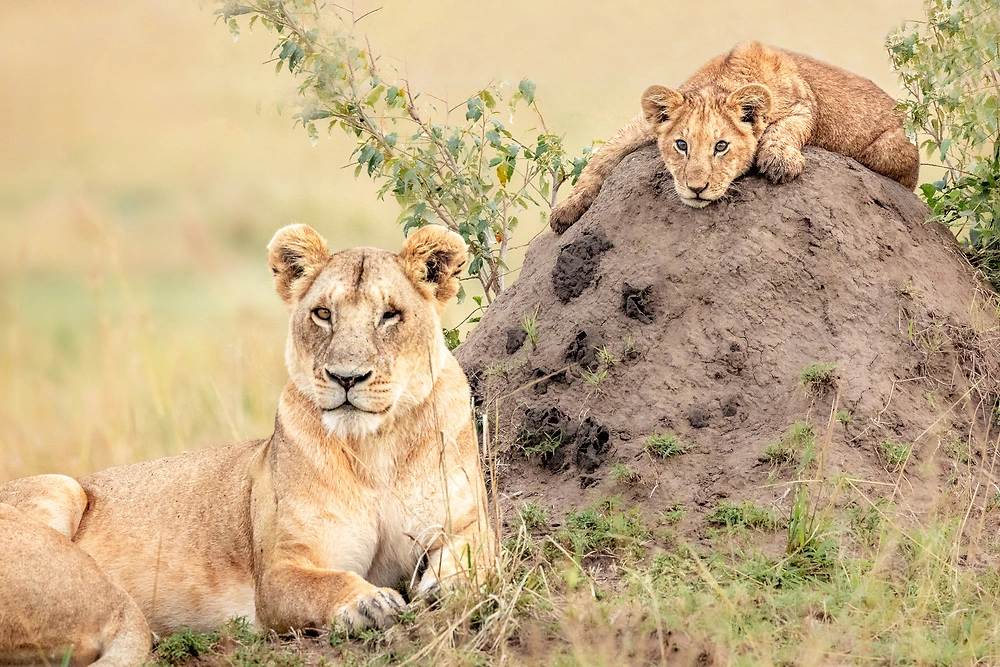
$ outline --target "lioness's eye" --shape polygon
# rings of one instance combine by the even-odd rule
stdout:
[[[331,318],[331,311],[326,308],[317,308],[312,311],[312,315],[317,319],[322,321],[329,322]]]
[[[675,145],[677,150],[682,153],[686,153],[688,148],[686,141],[682,140],[683,139],[679,139],[675,141]]]
[[[729,147],[729,143],[725,141],[719,141],[715,146],[715,154],[721,154],[727,151],[728,147]]]
[[[401,312],[397,310],[386,310],[382,315],[380,321],[380,325],[391,323],[400,319],[401,315]]]

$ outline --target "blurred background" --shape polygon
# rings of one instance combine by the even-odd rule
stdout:
[[[0,481],[47,471],[78,475],[105,467],[270,434],[284,371],[285,310],[272,288],[263,248],[277,227],[296,222],[309,223],[329,239],[332,250],[367,244],[397,251],[403,241],[394,201],[378,202],[372,181],[354,178],[350,139],[342,134],[323,136],[316,148],[279,108],[294,96],[294,80],[267,64],[275,40],[262,27],[233,41],[224,25],[214,23],[213,6],[192,0],[44,0],[5,4],[0,19],[0,229]],[[356,2],[357,14],[382,6],[361,24],[374,49],[407,75],[411,87],[458,104],[490,81],[533,79],[548,127],[564,133],[571,154],[594,139],[605,139],[638,111],[638,95],[650,83],[678,85],[703,62],[743,39],[756,39],[816,56],[873,79],[893,95],[899,94],[882,45],[886,33],[905,19],[921,16],[918,0],[611,2],[591,0],[468,2],[453,0]],[[543,228],[541,221],[524,219],[515,241],[528,239]],[[445,324],[461,321],[469,305],[451,309]]]

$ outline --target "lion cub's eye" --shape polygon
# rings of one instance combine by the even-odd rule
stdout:
[[[681,139],[675,140],[675,146],[678,151],[683,154],[686,154],[688,147],[687,142]]]
[[[382,315],[380,319],[379,325],[385,325],[397,322],[401,319],[401,312],[397,310],[386,310]]]
[[[729,147],[729,142],[719,140],[715,146],[715,154],[720,155],[727,151]]]
[[[331,311],[326,308],[317,308],[312,311],[313,318],[317,320],[323,322],[329,322],[331,318]]]

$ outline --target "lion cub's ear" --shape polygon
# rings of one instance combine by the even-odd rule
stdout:
[[[740,118],[741,122],[750,123],[755,128],[755,134],[760,134],[766,125],[766,118],[772,107],[772,96],[770,90],[762,84],[753,83],[745,85],[728,95],[726,102],[727,106]]]
[[[327,262],[330,256],[326,240],[310,227],[304,224],[288,225],[277,232],[267,246],[268,254],[268,262],[274,276],[276,290],[283,300],[289,304],[303,296]]]
[[[458,293],[459,287],[459,274],[466,260],[467,248],[461,236],[438,225],[427,225],[407,239],[399,256],[405,272],[418,289],[426,296],[437,300],[440,308]]]
[[[661,85],[652,85],[644,91],[641,100],[642,109],[649,126],[655,130],[658,126],[670,120],[673,114],[684,102],[683,96],[677,91]]]

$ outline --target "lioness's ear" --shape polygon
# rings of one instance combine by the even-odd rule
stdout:
[[[330,255],[326,241],[312,228],[303,224],[287,226],[277,231],[267,247],[269,265],[274,275],[275,287],[282,299],[289,304],[303,296],[329,259]]]
[[[647,88],[642,95],[641,104],[644,115],[650,127],[654,129],[669,120],[676,109],[683,105],[685,98],[678,92],[663,85],[654,85]]]
[[[438,225],[427,225],[407,239],[399,256],[404,269],[417,288],[429,298],[435,298],[441,307],[457,294],[459,287],[459,274],[466,260],[467,248],[461,236]]]
[[[739,116],[742,122],[749,123],[756,128],[765,124],[767,114],[771,111],[772,97],[770,90],[762,84],[753,83],[745,85],[730,94],[727,98],[726,102],[730,109]]]

